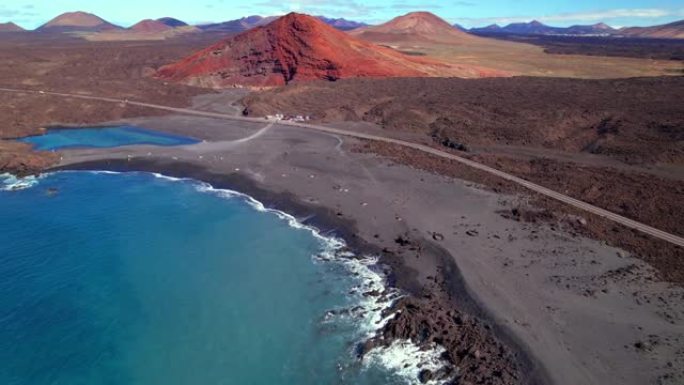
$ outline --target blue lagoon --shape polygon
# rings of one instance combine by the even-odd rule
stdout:
[[[97,148],[106,148],[130,145],[144,145],[173,146],[197,143],[197,139],[165,133],[128,125],[120,126],[80,128],[57,128],[48,130],[44,135],[40,135],[23,138],[19,140],[31,144],[38,150],[53,150],[88,147]]]

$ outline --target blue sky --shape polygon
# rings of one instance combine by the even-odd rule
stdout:
[[[175,17],[191,23],[201,23],[228,20],[254,14],[275,15],[295,11],[313,14],[321,14],[332,17],[342,17],[372,23],[379,23],[410,11],[423,10],[431,11],[453,23],[457,22],[469,27],[497,23],[504,24],[535,19],[553,25],[587,24],[602,21],[614,26],[651,25],[684,19],[684,0],[601,0],[590,1],[582,0],[432,0],[425,1],[409,0],[300,0],[296,1],[266,0],[237,1],[233,0],[47,0],[2,0],[0,7],[0,22],[13,21],[27,28],[35,28],[58,14],[68,11],[80,10],[90,12],[122,26],[128,26],[143,18]]]

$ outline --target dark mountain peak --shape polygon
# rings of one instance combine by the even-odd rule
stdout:
[[[243,17],[239,19],[231,20],[223,22],[203,25],[197,26],[203,30],[229,32],[242,32],[256,27],[265,25],[278,18],[278,16],[273,16],[265,17],[258,15],[250,15],[252,16]]]
[[[317,18],[321,20],[327,24],[332,26],[340,30],[347,31],[366,26],[368,26],[368,24],[347,19],[343,18],[329,18],[325,16],[319,15]]]
[[[264,19],[265,18],[259,15],[253,15],[245,17],[239,19],[248,23],[256,23]]]
[[[170,17],[165,17],[157,19],[157,21],[174,28],[188,26],[188,24],[178,19]]]

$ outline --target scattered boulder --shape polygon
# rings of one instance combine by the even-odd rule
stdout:
[[[407,237],[400,235],[395,239],[395,243],[396,243],[401,246],[407,246],[412,244],[412,243]]]
[[[434,375],[434,374],[431,370],[427,369],[422,369],[424,370],[421,370],[418,376],[419,381],[424,384],[428,382],[433,379]]]
[[[443,241],[445,238],[443,234],[437,232],[433,232],[432,235],[433,240],[438,241]]]

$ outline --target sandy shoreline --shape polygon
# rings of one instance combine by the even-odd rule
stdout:
[[[464,368],[475,367],[471,376],[488,376],[515,360],[520,374],[495,383],[603,384],[608,383],[638,384],[658,382],[675,385],[682,377],[678,362],[684,362],[684,339],[682,291],[656,279],[646,263],[606,244],[571,234],[556,226],[531,224],[503,218],[500,212],[520,204],[518,197],[497,194],[466,182],[403,166],[372,155],[353,152],[354,140],[278,125],[254,140],[236,145],[233,141],[250,136],[265,125],[229,122],[181,116],[133,119],[122,122],[203,139],[208,143],[174,148],[131,146],[104,150],[64,150],[60,168],[152,171],[176,177],[188,177],[245,193],[269,206],[291,214],[320,229],[339,235],[356,251],[379,254],[392,271],[391,283],[411,294],[428,318],[418,315],[400,320],[390,332],[397,336],[418,335],[425,328],[434,336],[447,329],[446,345],[452,344]]]

